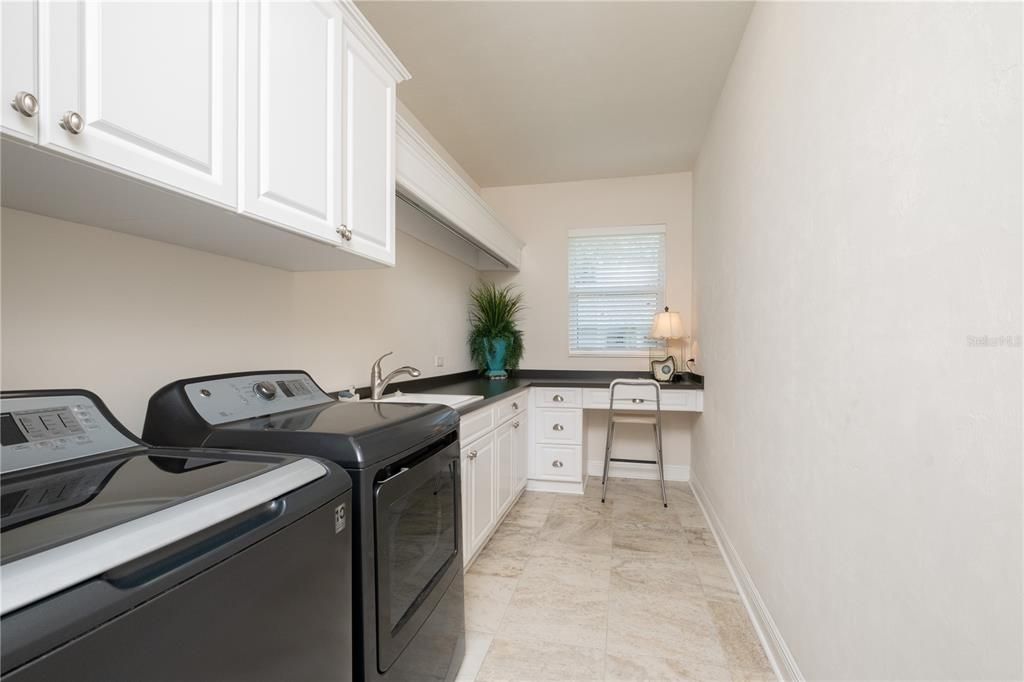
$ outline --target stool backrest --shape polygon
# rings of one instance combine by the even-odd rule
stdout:
[[[661,387],[659,383],[652,379],[616,379],[611,382],[609,393],[609,410],[615,410],[615,392],[618,387],[627,386],[640,386],[653,388],[656,406],[659,415],[661,410],[660,403],[661,393]],[[644,402],[644,399],[633,397],[632,402],[638,406]],[[626,407],[624,409],[630,409]]]

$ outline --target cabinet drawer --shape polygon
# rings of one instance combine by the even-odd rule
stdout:
[[[576,409],[571,410],[565,409],[541,409],[536,412],[538,413],[536,437],[537,442],[582,444],[582,410]]]
[[[497,407],[497,423],[502,423],[513,416],[523,411],[527,405],[528,395],[525,391],[500,403]]]
[[[654,389],[640,386],[624,386],[616,390],[615,409],[620,410],[655,411],[657,402],[655,397]],[[661,406],[664,411],[699,411],[699,392],[690,390],[661,390]],[[609,409],[609,389],[587,389],[585,393],[585,404],[588,409]]]
[[[460,441],[464,445],[490,430],[496,426],[494,406],[481,409],[462,416],[460,419]]]
[[[582,447],[574,445],[538,445],[535,452],[533,471],[530,478],[563,480],[577,482],[582,481]]]
[[[578,388],[535,388],[536,404],[540,407],[582,407],[582,390]]]

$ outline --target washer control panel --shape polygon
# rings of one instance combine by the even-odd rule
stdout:
[[[5,398],[0,409],[0,471],[7,472],[138,446],[139,444],[127,437],[103,415],[92,399],[85,395],[51,395],[13,398]]]
[[[209,424],[216,425],[238,420],[258,417],[334,401],[319,389],[310,377],[303,373],[280,373],[276,374],[256,374],[234,377],[214,379],[185,385],[185,393],[198,414]]]

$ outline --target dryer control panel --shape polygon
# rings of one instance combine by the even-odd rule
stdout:
[[[127,437],[106,418],[89,395],[47,395],[4,398],[0,415],[0,469],[3,473],[138,446],[139,444]]]
[[[309,376],[303,373],[272,373],[220,378],[186,384],[184,390],[190,402],[197,412],[208,424],[216,425],[243,419],[248,419],[335,401],[322,391]]]

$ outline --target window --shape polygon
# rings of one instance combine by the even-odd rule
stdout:
[[[652,226],[575,230],[569,232],[569,355],[647,355],[651,348],[660,348],[662,344],[647,337],[654,315],[663,305],[665,282],[665,226]]]

